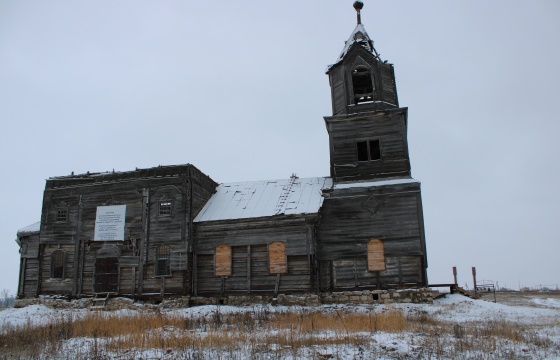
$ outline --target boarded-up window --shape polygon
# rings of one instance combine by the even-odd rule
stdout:
[[[232,253],[230,245],[221,244],[216,247],[215,252],[215,276],[228,276],[232,275]]]
[[[383,271],[386,269],[384,251],[384,246],[383,242],[377,239],[374,239],[368,242],[367,250],[368,266],[368,271]]]
[[[285,243],[279,242],[274,242],[269,245],[269,268],[270,274],[283,274],[287,273],[287,260],[285,247]]]
[[[64,277],[65,252],[61,250],[55,250],[51,255],[51,278],[59,279],[63,279]]]
[[[163,245],[157,248],[156,257],[156,276],[165,276],[170,275],[170,247]]]

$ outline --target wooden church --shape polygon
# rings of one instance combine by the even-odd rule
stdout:
[[[18,298],[31,298],[43,295],[59,295],[76,298],[102,293],[139,298],[154,296],[224,296],[250,294],[326,293],[350,290],[416,288],[427,287],[427,258],[423,222],[420,183],[412,178],[407,141],[407,108],[399,107],[393,65],[381,60],[360,19],[361,2],[356,1],[357,25],[334,64],[327,68],[331,89],[333,114],[324,118],[329,138],[330,177],[302,178],[219,184],[192,165],[163,166],[122,172],[90,173],[49,178],[46,182],[40,222],[18,231],[17,236],[21,257]]]

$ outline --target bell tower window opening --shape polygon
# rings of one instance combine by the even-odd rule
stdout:
[[[357,147],[358,161],[364,161],[381,160],[381,151],[379,138],[374,140],[358,141],[357,143]]]
[[[371,74],[369,69],[364,67],[358,67],[352,71],[352,80],[354,99],[354,103],[356,104],[368,102],[372,102],[374,99],[374,87]]]

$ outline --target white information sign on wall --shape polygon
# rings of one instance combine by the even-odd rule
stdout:
[[[124,240],[124,233],[126,209],[126,205],[117,205],[113,206],[98,206],[97,209],[95,227],[94,236],[94,240],[100,241],[117,240]]]

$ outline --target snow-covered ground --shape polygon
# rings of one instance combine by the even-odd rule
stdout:
[[[420,327],[413,330],[394,332],[377,331],[360,334],[364,342],[359,344],[333,341],[333,344],[324,343],[293,351],[279,344],[271,343],[228,348],[208,348],[202,351],[189,349],[175,349],[164,346],[157,349],[141,349],[125,351],[117,354],[102,350],[103,339],[73,338],[64,341],[54,358],[90,358],[94,347],[109,358],[129,359],[166,359],[179,358],[196,359],[217,358],[242,359],[246,358],[279,359],[311,358],[318,359],[350,359],[455,358],[497,359],[506,358],[533,358],[560,359],[560,295],[526,297],[521,305],[509,305],[482,300],[473,300],[458,294],[454,294],[435,300],[434,304],[352,305],[324,305],[317,308],[300,308],[265,305],[256,305],[244,307],[224,306],[203,306],[170,310],[158,309],[162,314],[171,314],[191,319],[213,317],[218,311],[221,315],[252,313],[282,313],[292,311],[319,311],[324,314],[337,312],[350,313],[362,313],[381,312],[394,309],[401,310],[409,318],[415,318]],[[9,333],[18,327],[44,325],[57,319],[72,317],[76,319],[90,315],[89,310],[58,310],[39,305],[32,305],[18,309],[7,309],[0,311],[0,327],[9,338]],[[503,336],[491,335],[496,328],[512,326],[521,328],[527,336],[522,340],[513,340]],[[147,310],[119,310],[111,314],[134,315]],[[325,331],[321,336],[325,339],[336,336]],[[492,341],[478,342],[484,336],[494,337]],[[159,329],[163,331],[175,332],[181,329]],[[423,315],[426,319],[424,328],[422,320],[418,320]],[[205,336],[203,328],[196,336]],[[52,352],[43,358],[53,358]],[[526,341],[533,338],[540,341]]]

